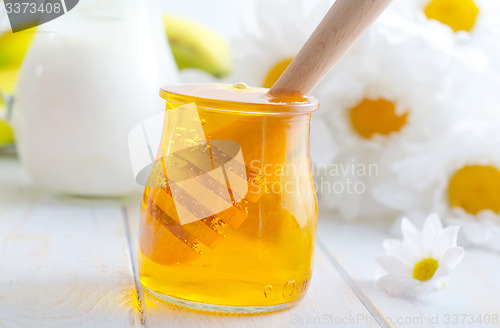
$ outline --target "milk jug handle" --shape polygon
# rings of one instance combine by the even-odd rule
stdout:
[[[12,110],[14,102],[14,97],[11,95],[4,93],[0,90],[0,97],[3,101],[5,105],[5,110],[0,110],[0,119],[7,121],[11,121],[10,120],[12,116]]]

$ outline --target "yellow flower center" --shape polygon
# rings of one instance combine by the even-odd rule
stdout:
[[[466,166],[455,172],[449,182],[448,191],[449,202],[452,207],[460,207],[469,213],[474,215],[483,210],[489,209],[496,213],[500,213],[500,172],[496,167],[481,165],[473,165],[471,166]]]
[[[438,267],[438,262],[436,259],[432,258],[425,258],[415,264],[413,271],[413,278],[420,281],[426,281],[432,278]]]
[[[473,0],[431,0],[424,10],[425,15],[430,19],[434,19],[451,27],[455,32],[460,31],[471,31],[475,24],[477,16],[480,11]]]
[[[263,83],[263,87],[266,88],[271,88],[287,68],[291,62],[292,62],[293,58],[289,58],[282,61],[281,61],[271,68],[271,69],[268,73]]]
[[[365,98],[362,102],[350,110],[350,118],[351,124],[355,131],[361,136],[366,139],[371,138],[374,134],[387,135],[400,131],[402,127],[406,125],[408,112],[402,115],[398,115],[395,111],[395,106],[393,102],[384,99],[370,100]]]

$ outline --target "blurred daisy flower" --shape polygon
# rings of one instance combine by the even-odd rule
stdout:
[[[448,90],[453,88],[454,79],[447,76],[448,63],[456,60],[447,52],[427,41],[427,37],[403,29],[397,30],[391,28],[394,17],[390,15],[384,15],[333,70],[317,88],[316,95],[321,103],[321,110],[315,115],[327,123],[338,146],[338,156],[332,165],[341,167],[345,175],[326,174],[320,178],[325,184],[331,186],[330,191],[323,188],[322,203],[325,207],[338,210],[343,218],[350,220],[359,218],[388,217],[394,214],[390,209],[373,199],[371,190],[372,186],[393,176],[390,166],[392,162],[409,154],[412,149],[406,145],[412,142],[433,139],[443,132],[450,125],[457,113],[452,106],[442,105]],[[339,186],[347,186],[348,182],[360,186],[356,192]],[[353,161],[356,167],[351,170]]]
[[[499,15],[500,4],[495,0],[403,0],[395,3],[392,7],[407,19],[426,25],[430,28],[440,28],[454,34],[457,41],[471,41],[475,38],[488,37],[493,33],[498,34],[500,28]]]
[[[401,17],[411,24],[417,24],[420,29],[430,31],[437,34],[447,34],[453,39],[455,46],[455,52],[459,55],[470,46],[484,50],[482,54],[488,56],[490,60],[496,63],[497,67],[500,67],[500,61],[498,57],[500,50],[500,2],[496,0],[402,0],[394,3],[391,9],[396,11]]]
[[[235,41],[233,53],[234,59],[234,72],[231,78],[234,82],[243,81],[247,84],[269,88],[273,85],[285,70],[327,12],[333,3],[333,0],[318,0],[314,1],[300,0],[258,0],[255,6],[248,11],[243,19],[241,38]]]
[[[314,167],[316,184],[321,206],[338,211],[343,218],[350,220],[361,218],[394,218],[398,212],[374,196],[373,186],[395,179],[392,163],[413,154],[413,143],[425,143],[438,138],[454,125],[462,113],[482,106],[484,95],[493,90],[493,79],[484,79],[490,63],[481,50],[474,46],[459,44],[454,31],[424,17],[417,0],[401,0],[383,15],[344,57],[316,89],[314,96],[320,100],[321,108],[314,116],[311,127],[311,156]],[[259,0],[253,14],[247,15],[244,33],[234,47],[235,68],[229,82],[245,82],[252,85],[271,87],[288,65],[332,4],[330,0],[311,1],[301,0]],[[428,29],[422,20],[431,22]]]
[[[441,287],[447,280],[451,271],[459,264],[465,253],[462,247],[457,247],[457,235],[460,228],[454,226],[443,229],[440,219],[437,214],[432,214],[426,218],[422,231],[420,231],[407,219],[402,219],[401,228],[403,236],[403,241],[390,239],[384,240],[383,246],[387,254],[375,259],[384,272],[382,276],[377,280],[377,286],[394,296],[418,297],[422,297],[432,290]]]
[[[466,122],[456,126],[445,137],[426,143],[415,145],[412,153],[405,158],[394,163],[392,168],[396,176],[395,180],[386,180],[373,188],[374,197],[380,202],[401,212],[412,220],[417,220],[422,211],[437,211],[445,223],[462,226],[461,236],[465,245],[481,246],[500,251],[500,152],[500,137],[498,133],[498,125],[481,122],[476,123]]]

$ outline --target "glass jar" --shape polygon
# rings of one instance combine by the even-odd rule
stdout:
[[[139,266],[141,281],[146,291],[167,302],[198,310],[229,313],[250,313],[269,312],[293,306],[304,297],[310,281],[317,220],[317,204],[312,179],[309,152],[309,132],[311,113],[319,107],[314,98],[295,103],[282,103],[265,95],[268,90],[239,84],[233,86],[214,84],[179,84],[165,87],[160,94],[168,102],[161,144],[143,196],[141,209]]]

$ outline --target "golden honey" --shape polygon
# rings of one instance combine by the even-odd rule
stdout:
[[[139,265],[141,281],[146,290],[159,298],[171,303],[200,310],[233,313],[253,313],[274,311],[292,306],[305,296],[310,280],[317,218],[316,198],[313,188],[309,156],[309,128],[311,112],[318,108],[314,100],[288,104],[266,97],[266,89],[251,88],[241,84],[235,85],[192,84],[168,86],[160,93],[167,102],[167,113],[184,105],[195,106],[201,127],[199,131],[186,125],[186,119],[173,122],[166,118],[162,141],[153,170],[143,196],[141,208]],[[172,153],[173,137],[187,139],[186,130],[192,130],[194,146]],[[219,200],[219,194],[230,194],[229,207],[213,214],[211,208]],[[190,190],[189,180],[197,181],[199,187]],[[218,180],[216,169],[225,165],[225,169]],[[184,222],[185,214],[198,216]],[[196,137],[207,142],[196,144]],[[198,177],[209,176],[203,181]]]

